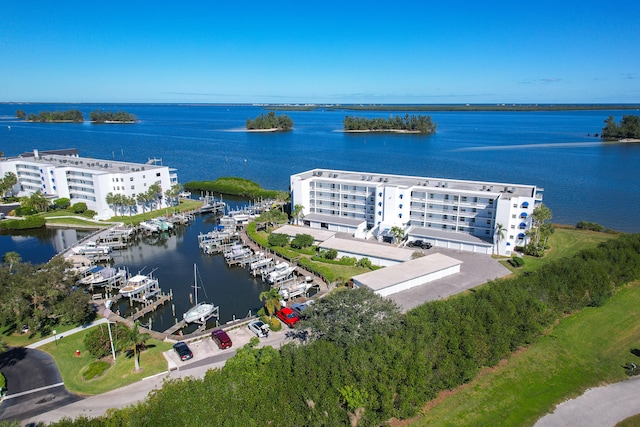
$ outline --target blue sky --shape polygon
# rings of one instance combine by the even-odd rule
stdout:
[[[30,2],[4,1],[0,10],[0,102],[184,102],[207,103],[640,103],[640,2],[633,0],[603,2],[589,1],[384,1],[350,2],[345,0],[254,2],[197,1],[191,2],[121,1],[102,2],[68,1],[55,2],[34,0]]]

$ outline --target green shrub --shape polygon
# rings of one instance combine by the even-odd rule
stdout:
[[[520,257],[514,256],[508,261],[512,266],[517,268],[521,267],[525,264],[524,259]]]
[[[337,256],[338,255],[337,250],[333,249],[329,249],[327,250],[322,250],[320,253],[320,257],[324,258],[328,260],[334,260]]]
[[[53,205],[55,209],[67,209],[70,205],[70,199],[68,198],[59,198],[53,201]]]
[[[356,265],[360,267],[371,269],[372,268],[372,264],[370,259],[366,257],[363,257],[358,261]]]
[[[6,379],[4,375],[0,372],[0,389],[2,392],[3,394],[6,390]]]
[[[291,248],[302,249],[310,246],[314,244],[314,240],[313,236],[306,234],[296,234],[296,236],[292,240],[290,244]]]
[[[71,206],[71,211],[76,214],[81,214],[87,211],[87,207],[86,203],[82,202],[78,202]]]
[[[107,362],[103,361],[95,361],[90,364],[86,370],[82,373],[84,380],[90,380],[97,377],[101,376],[106,370],[110,368],[111,365]]]
[[[36,214],[37,212],[34,208],[30,207],[19,207],[14,210],[15,215],[18,216],[28,216]]]
[[[600,232],[604,231],[605,229],[604,227],[599,224],[594,222],[590,222],[583,220],[576,224],[576,228],[580,229],[589,230]]]
[[[286,246],[289,242],[289,236],[285,234],[279,233],[271,233],[268,238],[268,242],[270,246],[277,246],[282,247]]]
[[[38,216],[29,216],[23,220],[13,219],[7,220],[0,222],[0,229],[9,229],[13,230],[28,229],[42,228],[45,224],[45,218]]]

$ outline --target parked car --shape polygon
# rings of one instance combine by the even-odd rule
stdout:
[[[218,329],[212,331],[211,337],[213,341],[217,344],[220,349],[224,349],[232,347],[232,342],[230,338],[224,330]]]
[[[429,249],[433,246],[430,242],[426,242],[422,240],[414,240],[416,241],[411,241],[407,243],[408,248],[409,247],[418,247],[422,249]]]
[[[304,312],[308,307],[308,305],[304,303],[292,303],[290,307],[298,316],[300,318],[304,317]]]
[[[300,320],[299,316],[289,307],[283,307],[282,309],[276,312],[276,316],[284,323],[291,328]]]
[[[189,348],[186,343],[182,342],[178,342],[173,345],[174,352],[175,351],[178,355],[180,359],[180,360],[185,361],[190,359],[193,358],[193,354],[191,350]]]
[[[257,320],[250,323],[249,322],[248,328],[259,337],[261,338],[266,337],[268,336],[270,331],[269,326],[261,321]]]

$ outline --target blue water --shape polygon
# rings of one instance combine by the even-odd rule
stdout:
[[[503,112],[438,112],[430,114],[439,127],[435,135],[347,134],[340,132],[345,114],[381,117],[405,113],[332,111],[286,112],[295,122],[294,131],[286,133],[248,133],[243,131],[245,121],[265,111],[259,106],[220,106],[64,104],[0,104],[0,150],[8,157],[25,151],[70,148],[78,148],[81,156],[142,162],[154,157],[162,159],[164,165],[177,169],[180,182],[214,179],[223,176],[240,176],[257,182],[264,188],[287,190],[291,174],[318,167],[362,171],[526,184],[534,184],[545,189],[544,201],[552,210],[554,223],[574,224],[584,219],[618,230],[630,232],[640,231],[636,213],[640,210],[640,200],[634,183],[640,182],[640,144],[605,144],[589,134],[599,133],[606,118],[612,114],[618,122],[623,114],[639,113],[626,111]],[[210,300],[219,305],[223,323],[260,306],[258,294],[267,288],[242,269],[227,267],[221,257],[207,257],[197,252],[197,234],[213,228],[213,218],[204,216],[182,231],[154,242],[143,241],[125,251],[116,253],[115,263],[132,271],[154,269],[164,291],[174,290],[176,318],[189,308],[188,294],[193,281],[193,262],[197,263]],[[38,230],[0,235],[0,254],[16,250],[26,262],[46,262],[59,250],[84,235],[73,230]],[[46,110],[66,110],[72,108],[80,109],[88,120],[90,112],[98,108],[111,111],[124,110],[138,116],[140,122],[134,125],[50,124],[19,122],[14,117],[17,109],[35,113]],[[174,323],[172,309],[168,306],[152,315],[155,330],[164,330]]]
[[[631,111],[493,112],[437,112],[430,114],[438,126],[437,133],[430,136],[382,134],[345,134],[340,131],[345,114],[387,117],[405,112],[294,111],[286,113],[295,121],[294,131],[287,133],[248,133],[242,131],[246,120],[265,111],[260,106],[197,106],[132,104],[128,105],[86,104],[0,104],[0,149],[7,157],[35,149],[78,148],[82,156],[143,162],[153,157],[162,158],[163,164],[177,169],[180,182],[211,179],[223,176],[240,176],[256,181],[265,188],[287,190],[291,174],[317,167],[537,185],[545,189],[544,202],[552,209],[554,222],[573,224],[583,219],[597,222],[607,227],[629,232],[640,231],[635,215],[640,209],[640,199],[634,190],[639,177],[640,144],[605,144],[589,134],[599,133],[606,118],[613,114],[618,122],[623,114],[638,113]],[[88,120],[89,112],[99,108],[112,111],[124,110],[137,115],[141,121],[134,125],[43,124],[18,122],[13,117],[17,108],[30,112],[72,108],[80,109]]]

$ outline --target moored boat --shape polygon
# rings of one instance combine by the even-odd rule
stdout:
[[[152,272],[148,275],[138,274],[128,279],[125,286],[120,289],[119,292],[123,297],[130,297],[135,296],[145,291],[150,288],[156,288],[158,285],[158,280],[152,276]]]
[[[197,268],[195,263],[194,266],[194,285],[195,305],[185,313],[183,315],[183,319],[188,323],[192,323],[196,322],[203,323],[212,315],[216,308],[213,304],[202,302],[198,303],[198,295],[197,291],[198,287],[197,278]]]

